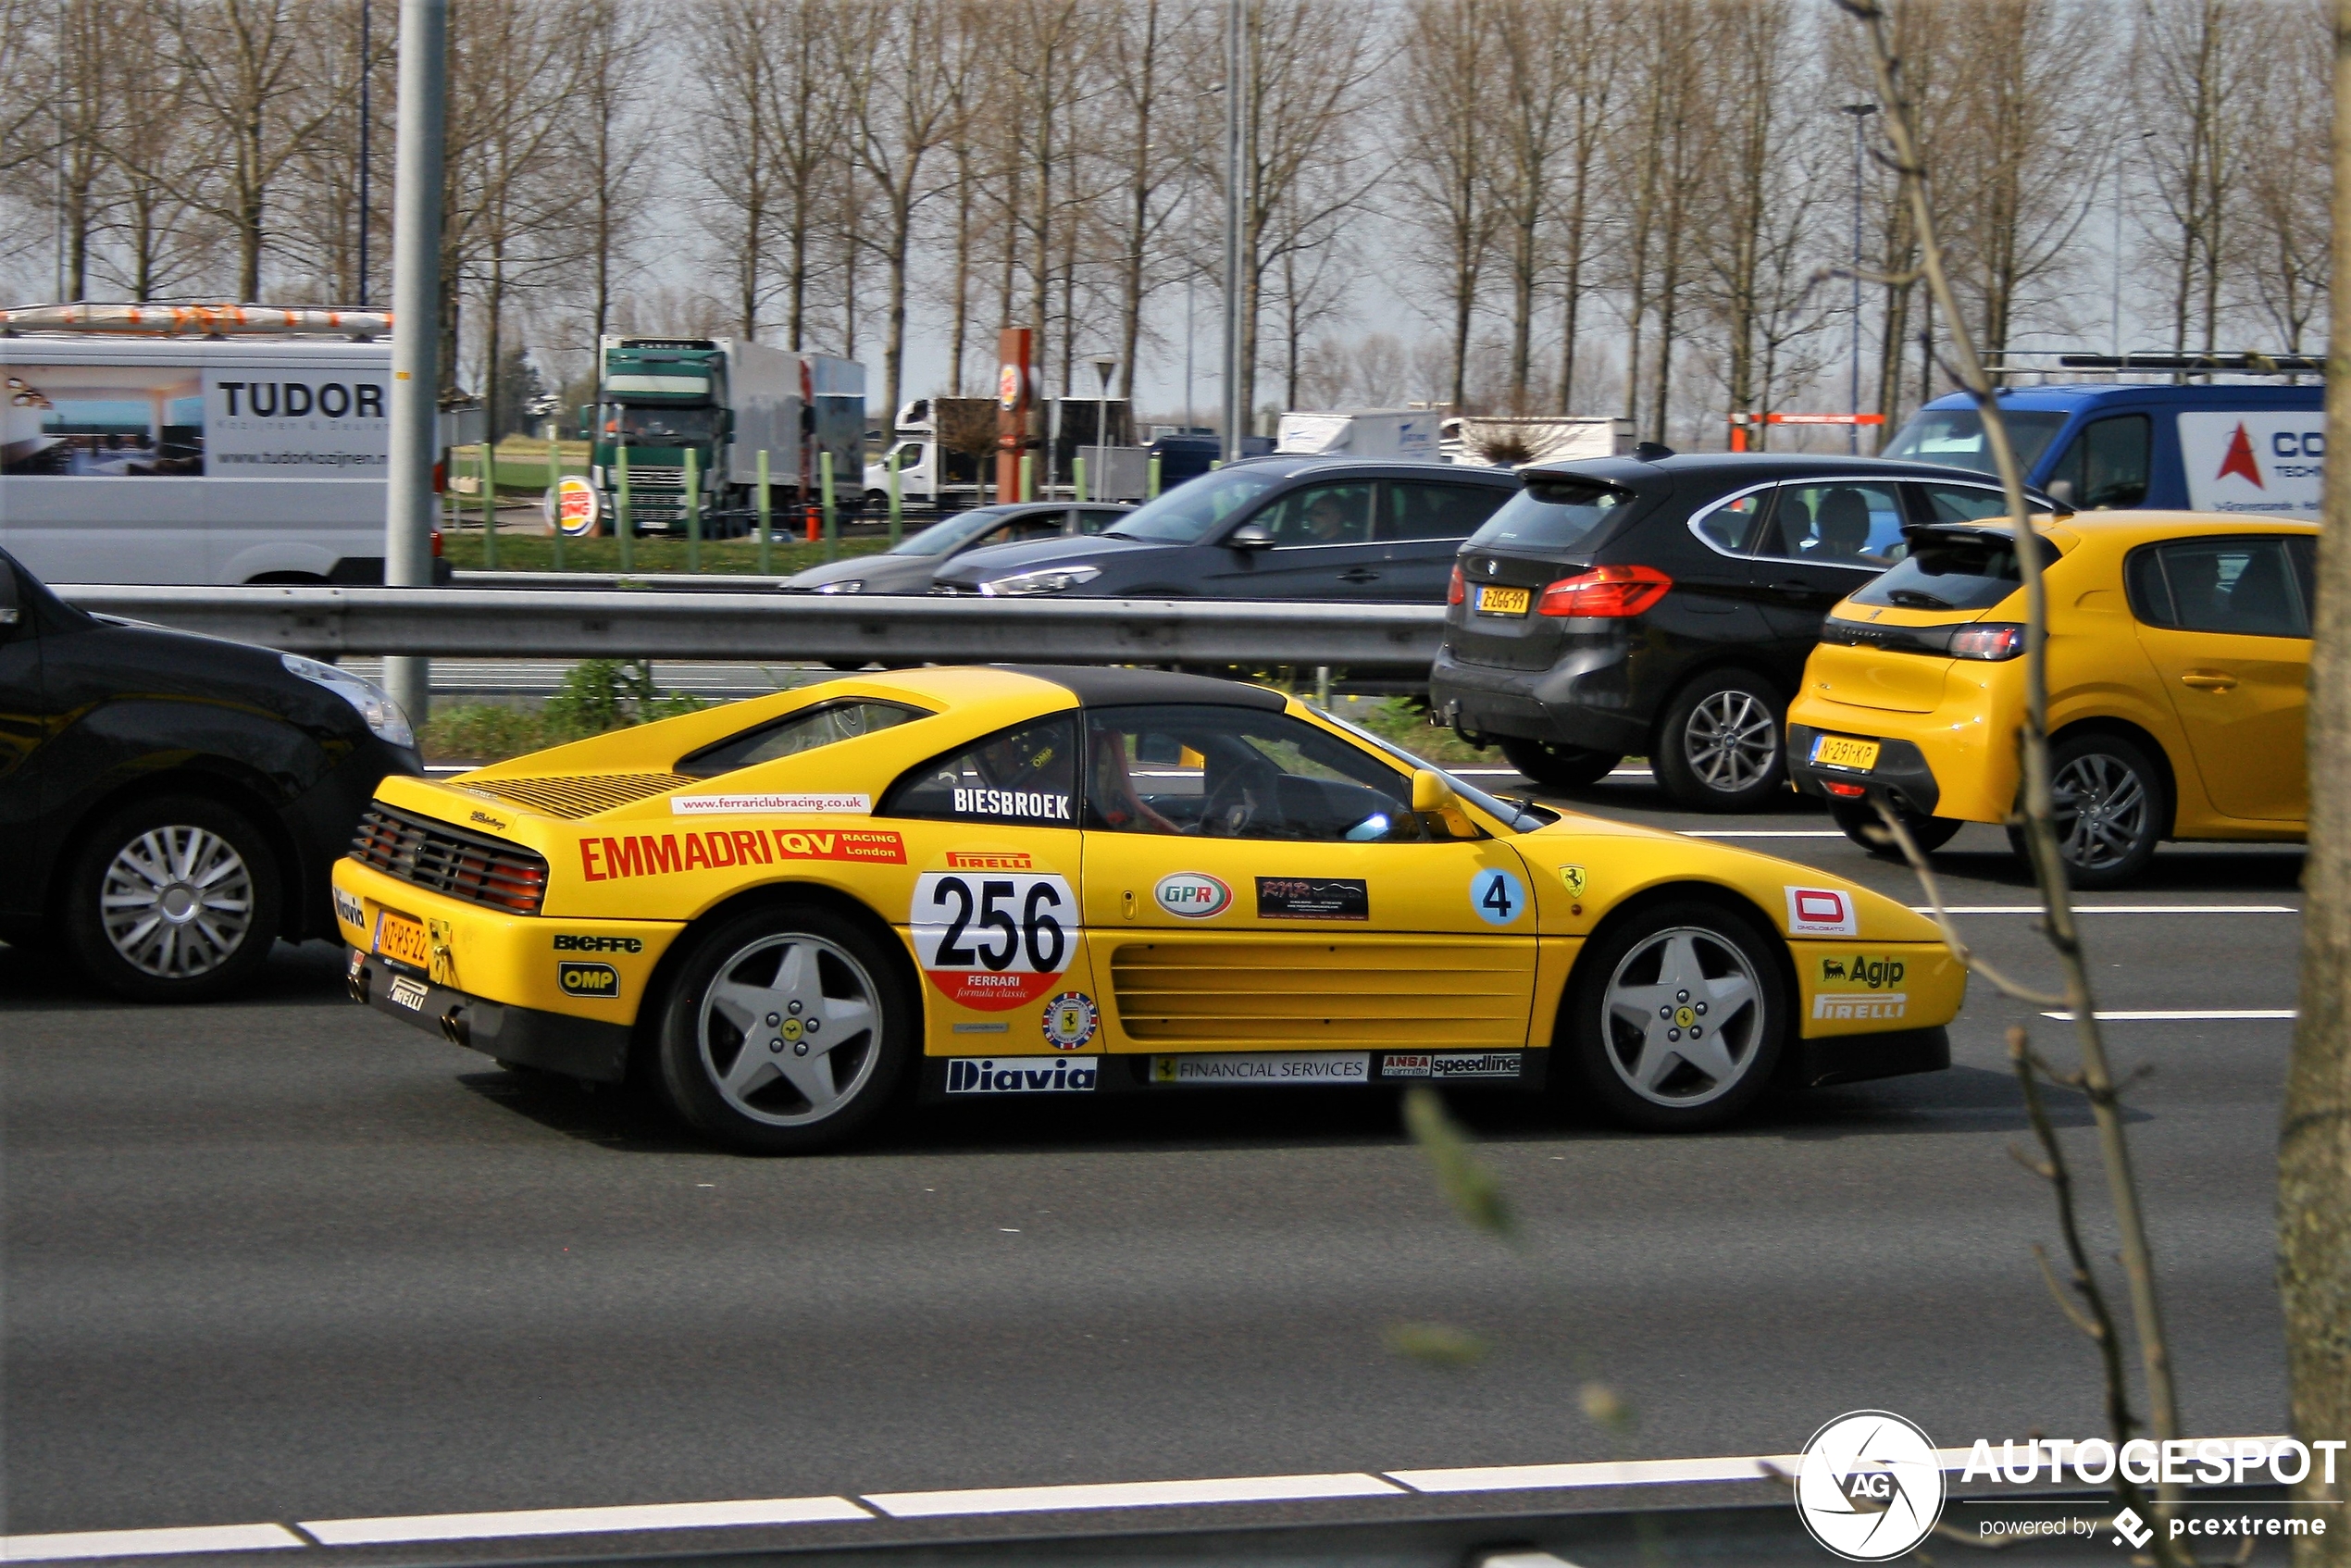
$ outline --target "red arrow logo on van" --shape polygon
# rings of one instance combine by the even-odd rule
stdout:
[[[2215,479],[2235,475],[2245,478],[2259,488],[2266,488],[2260,473],[2245,425],[2240,421]]]

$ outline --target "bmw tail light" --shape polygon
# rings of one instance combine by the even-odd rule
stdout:
[[[1670,577],[1661,571],[1640,566],[1603,566],[1549,585],[1542,592],[1536,610],[1541,615],[1554,616],[1624,617],[1639,616],[1656,604],[1673,585]]]
[[[1465,578],[1461,567],[1457,563],[1451,570],[1447,600],[1448,605],[1457,605],[1464,603],[1466,596]]]
[[[2025,649],[2025,627],[2016,624],[1996,623],[1966,627],[1954,630],[1949,636],[1947,649],[1953,657],[1991,662],[2004,661],[2021,656]]]

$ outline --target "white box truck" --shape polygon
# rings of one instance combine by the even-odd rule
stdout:
[[[1362,458],[1437,460],[1438,414],[1429,410],[1359,409],[1319,412],[1295,411],[1280,415],[1275,449],[1277,454],[1328,454]]]
[[[1444,459],[1453,463],[1505,467],[1630,454],[1635,444],[1631,420],[1621,417],[1562,416],[1448,416],[1440,424],[1439,448]]]

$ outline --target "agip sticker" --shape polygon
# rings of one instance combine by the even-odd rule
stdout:
[[[1076,916],[1076,902],[1066,879],[1048,873],[927,872],[918,878],[910,908],[910,923],[919,963],[930,983],[953,1002],[980,1011],[1008,1011],[1045,997],[1066,969],[1073,943],[1070,926]]]

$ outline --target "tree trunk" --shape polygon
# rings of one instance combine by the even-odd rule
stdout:
[[[2351,467],[2331,464],[2324,481],[2327,527],[2320,535],[2308,708],[2310,812],[2298,1025],[2288,1070],[2280,1149],[2280,1284],[2286,1332],[2292,1432],[2306,1442],[2351,1437],[2351,792],[2339,781],[2351,775]],[[2351,310],[2331,315],[2327,430],[2332,443],[2351,443]],[[2333,165],[2351,171],[2351,0],[2334,0]],[[2295,1541],[2296,1568],[2351,1564],[2351,1522],[2321,1506],[2307,1511],[2328,1524],[2327,1535]],[[2351,181],[2338,173],[2332,203],[2333,298],[2351,301]],[[2343,1505],[2351,1496],[2351,1467],[2314,1465],[2295,1494],[2302,1502]]]

